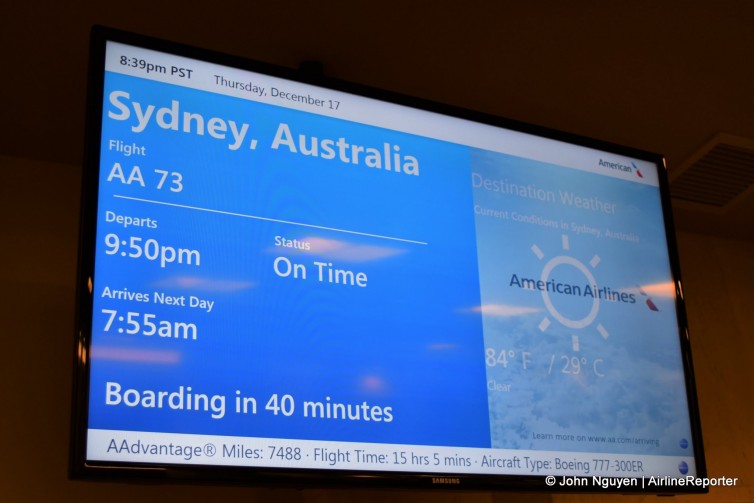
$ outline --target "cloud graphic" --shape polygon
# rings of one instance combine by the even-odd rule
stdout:
[[[437,342],[429,345],[428,348],[434,351],[441,351],[454,350],[459,348],[459,344],[447,343]]]
[[[618,291],[622,292],[631,293],[637,296],[665,298],[674,298],[676,293],[675,288],[675,284],[671,281],[651,284],[638,285],[622,288]]]
[[[301,254],[310,254],[329,259],[350,262],[364,262],[383,259],[407,253],[406,249],[394,247],[355,244],[347,241],[343,241],[318,237],[305,237],[297,240],[301,243],[310,243],[310,250],[302,250],[295,248],[286,248],[290,253]],[[280,247],[274,247],[269,250],[279,254]]]
[[[251,281],[232,280],[213,278],[207,278],[187,276],[174,276],[154,282],[152,286],[156,288],[173,289],[190,289],[195,291],[210,292],[233,292],[248,289],[257,285]]]
[[[471,307],[470,311],[477,313],[481,313],[485,316],[500,317],[509,317],[522,316],[543,311],[543,308],[524,307],[500,304],[482,304],[484,305]]]
[[[647,295],[654,297],[667,297],[671,298],[675,296],[675,284],[671,281],[666,282],[646,285],[642,285],[641,288]]]
[[[99,360],[107,360],[140,363],[173,364],[180,364],[180,352],[173,350],[157,350],[137,349],[107,346],[93,346],[91,350],[91,358]]]

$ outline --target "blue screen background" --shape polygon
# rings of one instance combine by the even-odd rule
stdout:
[[[380,128],[108,72],[105,81],[94,296],[89,427],[102,429],[404,444],[679,455],[690,453],[680,440],[691,439],[673,296],[655,286],[672,284],[658,188]],[[551,293],[552,309],[546,306],[543,293],[511,286],[511,276],[540,279],[545,262],[562,255],[574,258],[592,273],[598,285],[634,294],[636,303],[602,301],[594,319],[578,330],[561,324],[551,310],[572,321],[587,317],[592,300]],[[400,154],[418,159],[420,176],[329,159],[271,146],[281,124],[287,125],[294,139],[343,141],[381,151],[398,145]],[[118,383],[123,389],[194,393],[225,398],[223,417],[212,417],[212,411],[107,404],[107,383]],[[234,141],[228,130],[224,139],[182,130],[184,112],[249,126],[240,149],[227,148]],[[121,90],[120,105],[177,109],[178,130],[159,127],[154,114],[144,131],[136,132],[135,108],[124,121],[108,96]],[[157,322],[194,324],[197,340],[129,334],[128,313],[142,324],[149,313]],[[128,257],[132,238],[156,251],[166,248],[199,251],[200,265]],[[475,176],[556,193],[555,202],[475,187]],[[361,409],[359,420],[305,416],[306,402],[349,404]],[[368,277],[366,288],[319,281],[315,261]],[[615,214],[573,207],[561,202],[560,190],[615,204]],[[555,266],[549,278],[571,284],[585,284],[585,275],[572,265]],[[127,155],[111,146],[114,140],[145,147],[146,155]],[[111,215],[156,221],[156,228],[113,223]],[[235,396],[255,398],[257,413],[236,411]],[[291,398],[290,415],[267,406],[273,396]],[[187,306],[155,303],[157,294],[183,300]],[[287,264],[305,267],[306,277],[287,275]],[[638,237],[638,241],[606,237],[606,229]],[[107,290],[141,294],[140,298],[111,298]],[[379,420],[364,420],[363,411],[377,407]],[[211,310],[188,305],[193,299],[214,303]],[[582,225],[601,230],[600,236],[574,230]],[[307,249],[282,246],[284,240],[301,244]],[[481,214],[480,207],[497,211],[498,217]],[[169,173],[161,189],[159,169]],[[531,223],[536,217],[559,225]],[[501,350],[510,361],[496,360]],[[647,308],[650,297],[658,310]]]

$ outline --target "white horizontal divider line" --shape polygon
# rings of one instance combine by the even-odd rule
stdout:
[[[116,198],[181,208],[220,214],[265,221],[318,229],[350,234],[389,240],[420,245],[428,245],[427,242],[394,237],[336,228],[283,220],[259,216],[221,210],[180,204],[121,195],[112,195]]]

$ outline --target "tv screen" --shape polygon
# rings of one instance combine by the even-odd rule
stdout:
[[[693,482],[706,475],[663,159],[657,155],[308,74],[98,27],[92,34],[88,142],[84,179],[71,472],[86,476],[175,477],[265,483],[509,489],[683,492],[702,490]]]

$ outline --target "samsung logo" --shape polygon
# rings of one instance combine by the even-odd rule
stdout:
[[[458,485],[461,483],[460,478],[442,477],[434,477],[433,476],[432,481],[433,484]]]

